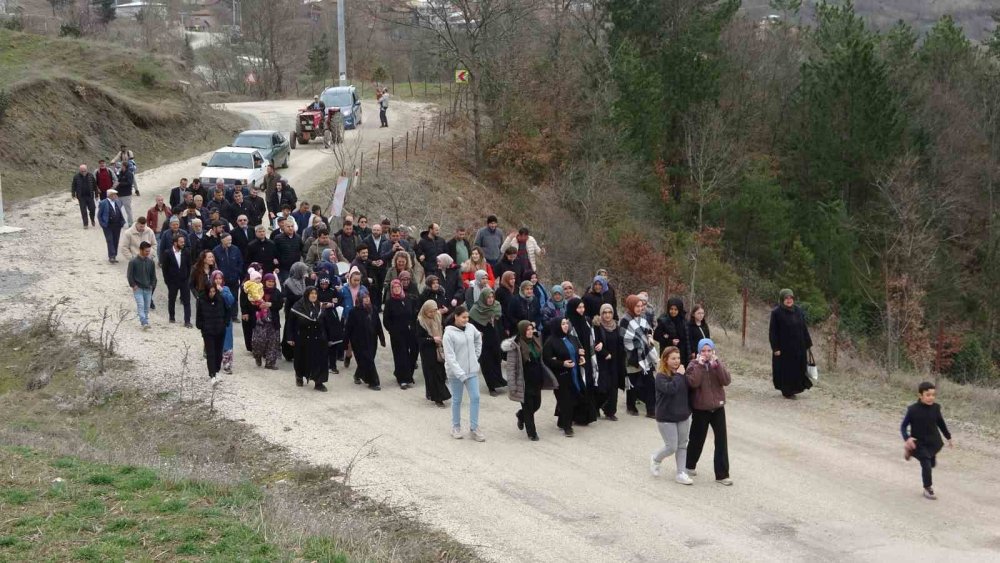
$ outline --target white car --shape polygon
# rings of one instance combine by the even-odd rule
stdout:
[[[206,186],[215,186],[217,178],[222,178],[227,186],[233,185],[237,179],[247,186],[255,186],[260,184],[265,174],[265,170],[268,163],[263,157],[258,149],[247,147],[225,147],[216,151],[207,163],[202,163],[203,168],[200,174],[202,184]]]

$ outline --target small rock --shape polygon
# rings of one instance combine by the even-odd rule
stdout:
[[[60,478],[56,477],[52,482],[54,484],[60,484],[64,482],[64,478]]]
[[[289,432],[293,429],[285,425],[285,427],[283,427],[283,431],[285,432]]]

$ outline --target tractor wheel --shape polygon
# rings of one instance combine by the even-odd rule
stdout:
[[[289,145],[291,150],[295,149],[297,145],[297,133],[294,132],[290,135],[289,140]]]

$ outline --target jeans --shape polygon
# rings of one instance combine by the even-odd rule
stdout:
[[[478,429],[479,406],[480,401],[479,378],[478,374],[468,378],[464,382],[456,378],[448,377],[448,383],[452,396],[452,424],[453,428],[461,428],[461,409],[464,389],[468,391],[470,408],[470,429],[474,430]]]
[[[90,226],[95,224],[95,218],[96,204],[94,198],[90,197],[83,197],[78,200],[82,221],[84,227],[88,226],[88,218]]]
[[[689,416],[685,421],[674,423],[671,422],[657,423],[658,429],[665,445],[653,455],[654,459],[658,464],[666,458],[675,454],[676,470],[678,474],[682,473],[686,470],[687,453],[687,449],[689,438],[689,433],[693,417]]]
[[[118,225],[119,226],[103,227],[103,231],[107,244],[108,258],[112,259],[116,258],[119,244],[122,227]]]
[[[172,286],[168,285],[168,314],[171,321],[175,321],[175,306],[178,295],[183,306],[184,320],[184,324],[190,324],[191,312],[191,295],[186,286]]]
[[[137,313],[142,326],[147,326],[149,323],[148,315],[150,306],[152,299],[152,289],[138,288],[133,293],[137,307]]]
[[[690,442],[688,448],[687,470],[695,470],[705,443],[709,426],[712,428],[715,443],[714,462],[714,468],[716,479],[721,480],[729,477],[729,466],[726,423],[724,407],[709,411],[693,410],[690,433]]]
[[[132,205],[132,196],[120,196],[119,200],[124,210],[124,214],[127,218],[127,226],[131,226],[134,222],[133,218]]]

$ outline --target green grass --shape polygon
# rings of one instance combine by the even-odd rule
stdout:
[[[24,447],[0,447],[0,511],[4,516],[0,521],[0,561],[121,561],[144,560],[281,561],[299,559],[344,562],[348,560],[331,539],[306,537],[298,554],[269,541],[253,522],[263,496],[259,487],[249,483],[225,485],[193,480],[172,481],[149,469],[87,462],[75,458],[49,456]]]

